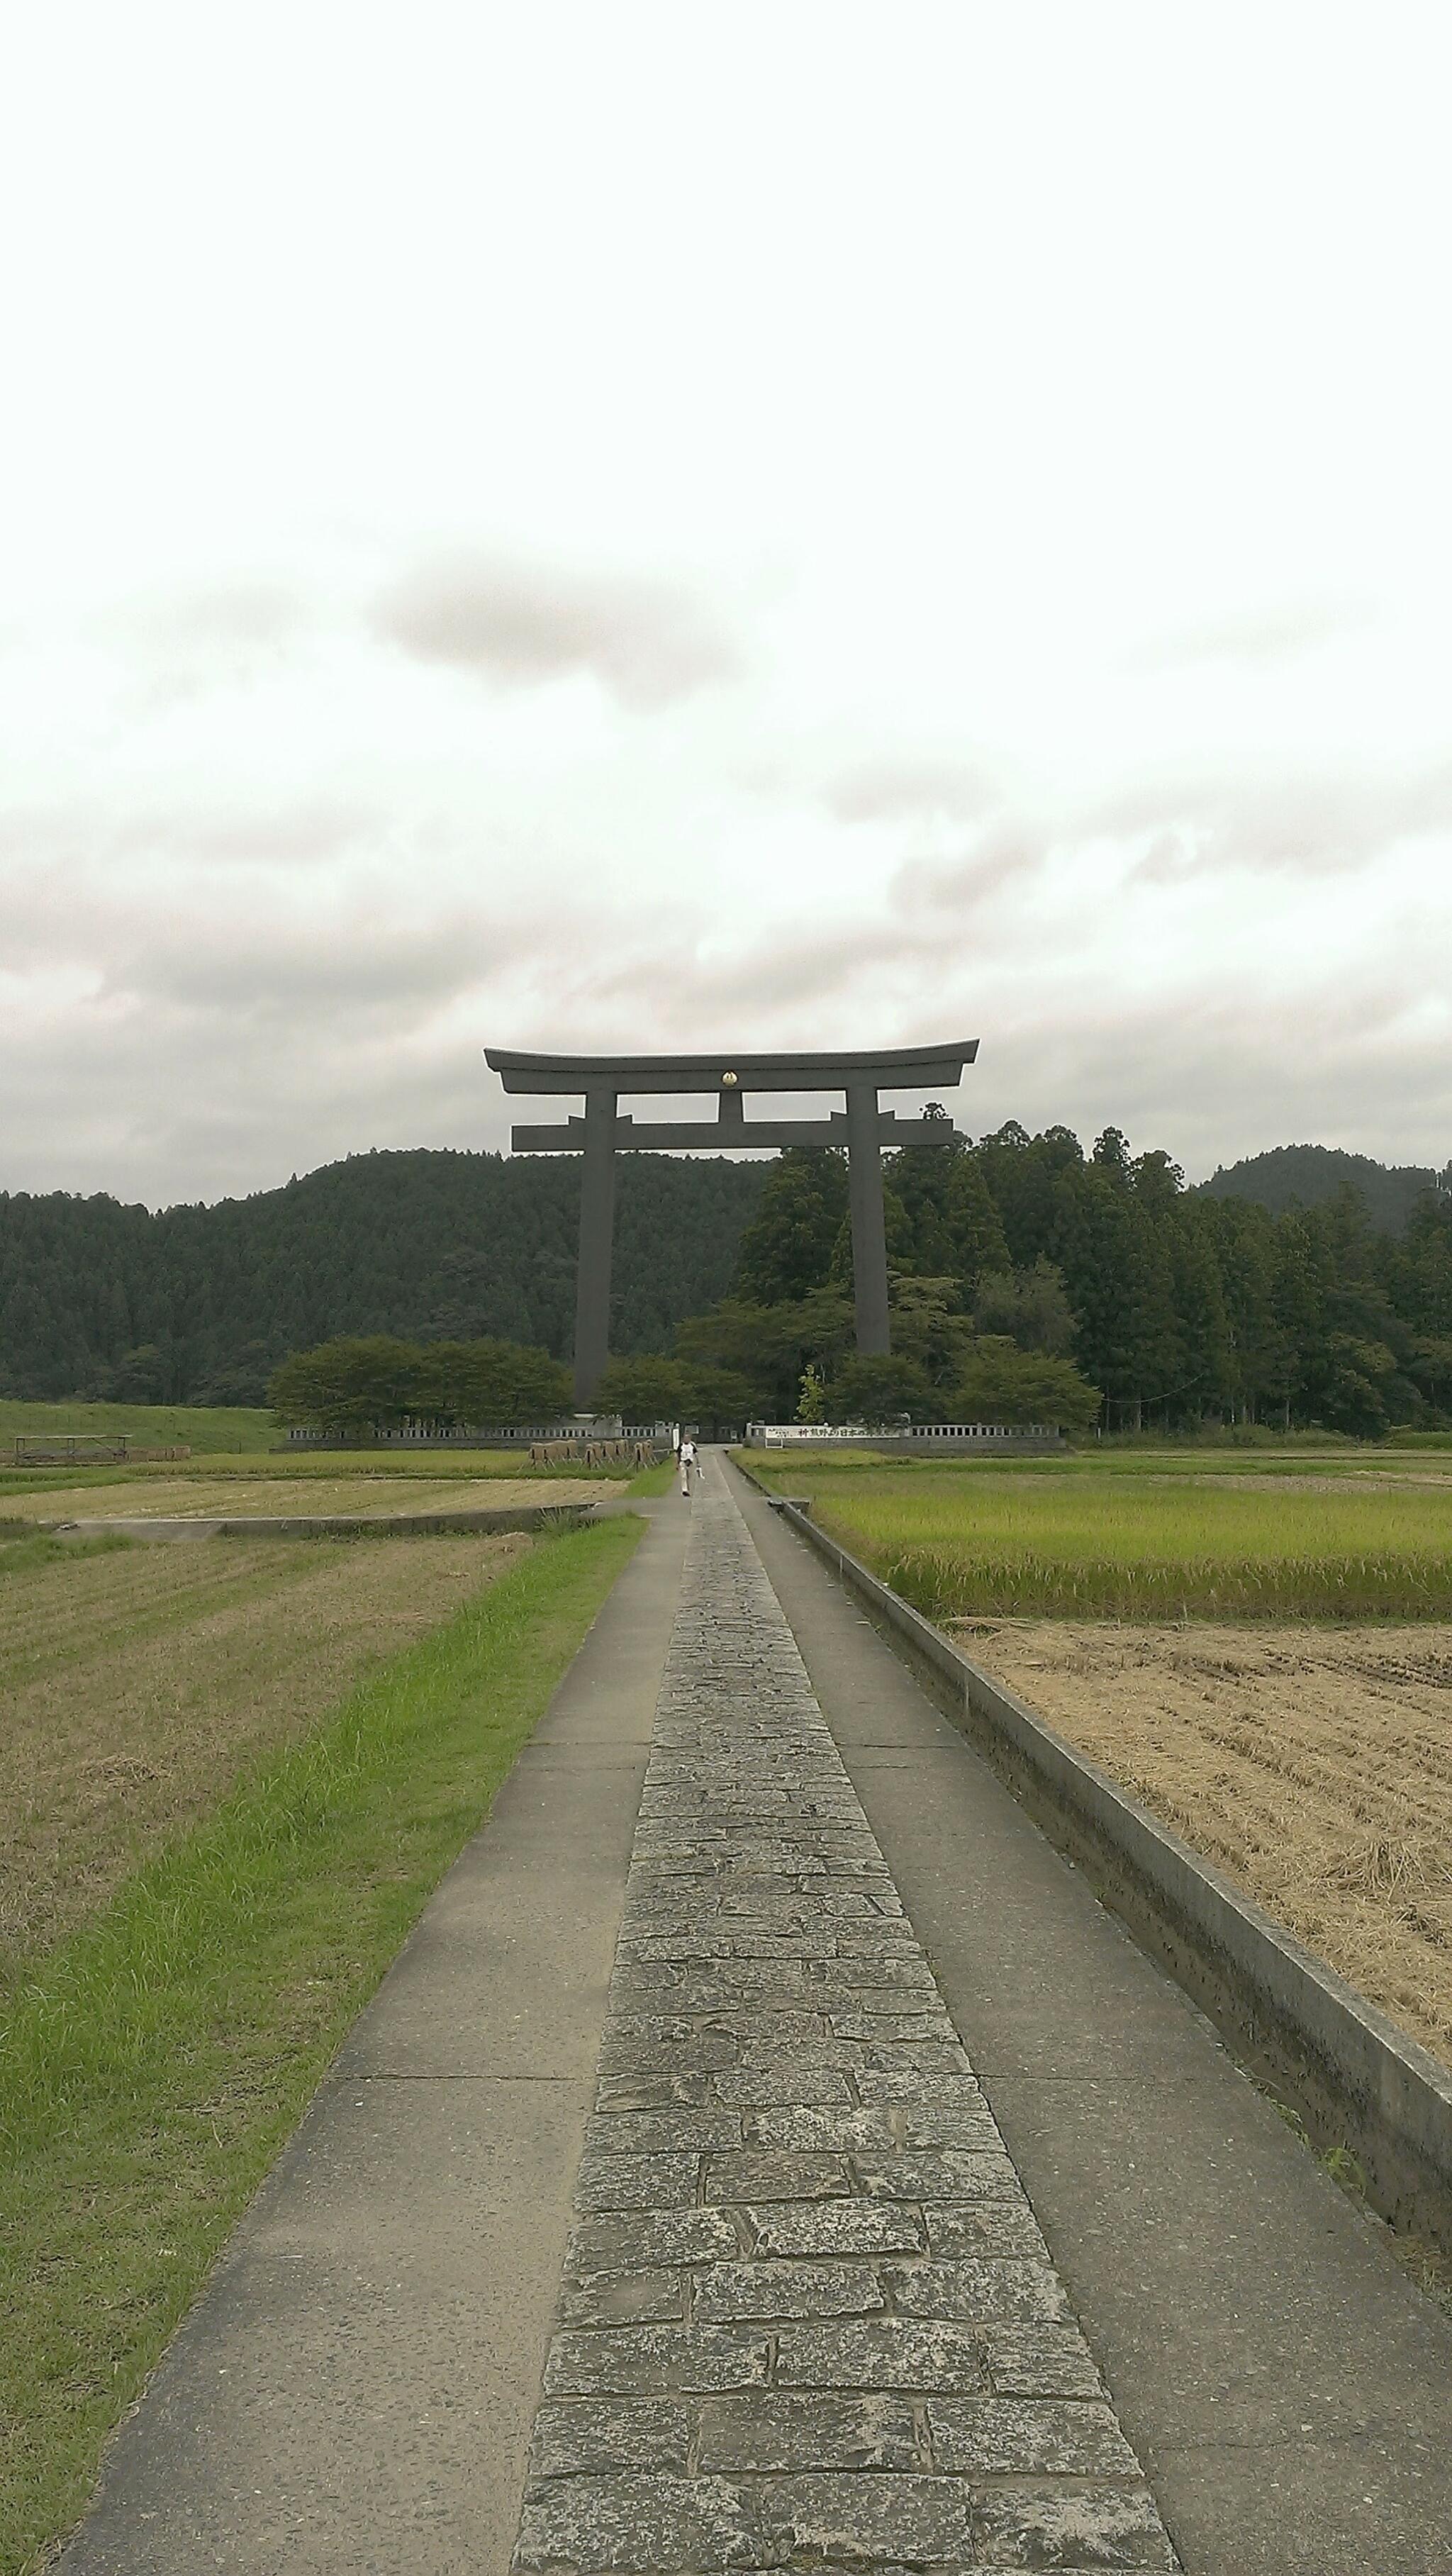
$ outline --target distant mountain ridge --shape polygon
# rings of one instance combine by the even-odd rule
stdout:
[[[1367,1156],[1313,1144],[1296,1144],[1273,1149],[1220,1168],[1196,1189],[1208,1196],[1253,1200],[1279,1217],[1296,1205],[1311,1207],[1334,1199],[1343,1185],[1348,1183],[1360,1193],[1371,1222],[1380,1232],[1401,1233],[1419,1196],[1428,1189],[1452,1190],[1452,1160],[1440,1174],[1424,1167],[1385,1165]]]

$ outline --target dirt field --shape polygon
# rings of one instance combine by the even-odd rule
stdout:
[[[509,1536],[107,1549],[13,1571],[0,1585],[0,1991],[20,1956],[43,1946],[83,1920],[161,1837],[205,1814],[248,1762],[309,1729],[369,1668],[451,1614],[531,1544],[527,1537]]]
[[[952,1624],[964,1649],[1221,1868],[1422,2044],[1452,2063],[1452,1625],[1351,1627],[1190,1625],[1170,1629],[1096,1623],[981,1620]]]
[[[625,1491],[625,1483],[596,1478],[477,1479],[343,1474],[297,1477],[240,1474],[232,1477],[147,1475],[111,1484],[6,1496],[5,1515],[52,1526],[71,1519],[355,1514],[368,1517],[446,1509],[509,1509],[580,1501],[601,1503]]]

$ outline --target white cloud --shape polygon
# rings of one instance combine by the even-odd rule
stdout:
[[[1374,622],[1374,604],[1364,597],[1316,598],[1240,613],[1159,639],[1128,658],[1140,667],[1170,667],[1218,661],[1264,663],[1315,650],[1319,646],[1356,633]]]
[[[0,1182],[186,1197],[257,1184],[368,1144],[501,1142],[510,1114],[482,1071],[483,1045],[850,1044],[979,1035],[963,1122],[1121,1123],[1200,1170],[1295,1133],[1441,1165],[1450,1145],[1444,988],[1452,927],[1452,753],[1445,685],[1452,383],[1436,331],[1452,185],[1441,129],[1447,39],[1431,12],[1340,47],[1310,15],[1227,6],[1208,48],[1191,20],[1138,0],[1054,18],[926,4],[903,18],[742,1],[726,48],[707,19],[642,0],[481,16],[458,0],[419,0],[407,49],[346,42],[352,23],[259,0],[244,54],[208,14],[149,0],[75,47],[64,18],[31,13],[12,70],[21,97],[0,188],[15,264],[0,521],[7,728],[0,768],[0,1063],[8,1109]]]
[[[830,812],[843,822],[934,821],[945,818],[955,822],[978,816],[996,801],[995,787],[975,766],[962,760],[907,756],[859,762],[841,771],[827,783],[824,800]]]
[[[590,673],[626,707],[651,710],[735,674],[739,658],[722,621],[683,585],[626,574],[604,575],[464,551],[414,567],[389,587],[375,605],[375,625],[379,634],[424,660],[454,665],[502,687],[526,687],[582,673]]]

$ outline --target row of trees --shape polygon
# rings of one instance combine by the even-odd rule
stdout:
[[[706,1315],[686,1320],[677,1331],[675,1357],[616,1360],[602,1383],[601,1401],[633,1418],[649,1418],[657,1408],[711,1425],[754,1418],[845,1421],[940,1420],[1051,1423],[1082,1432],[1094,1426],[1101,1399],[1061,1351],[1033,1338],[1041,1309],[1062,1307],[1062,1293],[1053,1277],[1035,1274],[1013,1306],[1023,1341],[1004,1331],[980,1329],[980,1314],[961,1312],[955,1279],[894,1276],[891,1293],[893,1353],[884,1359],[856,1353],[853,1301],[835,1286],[769,1304],[741,1297],[723,1301]],[[1003,1298],[985,1299],[986,1321],[999,1324]],[[1015,1282],[992,1282],[1012,1300]]]
[[[850,1357],[845,1324],[851,1260],[846,1161],[836,1151],[792,1150],[775,1165],[742,1241],[735,1296],[677,1329],[677,1353],[746,1371],[784,1402],[796,1373],[796,1398],[842,1416],[864,1408],[869,1376],[878,1403],[928,1418],[961,1412],[1024,1421],[1043,1406],[1068,1427],[1099,1412],[1110,1427],[1177,1426],[1205,1420],[1314,1425],[1374,1438],[1396,1423],[1452,1423],[1452,1194],[1429,1189],[1398,1237],[1375,1233],[1354,1190],[1278,1217],[1252,1202],[1188,1192],[1180,1169],[1160,1151],[1133,1156],[1120,1130],[1105,1130],[1088,1156],[1067,1128],[1032,1136],[1013,1123],[973,1146],[956,1134],[887,1159],[885,1201],[892,1283],[894,1359],[871,1370]]]
[[[33,1398],[88,1396],[126,1401],[261,1405],[279,1361],[330,1338],[390,1335],[425,1342],[495,1337],[569,1358],[573,1328],[580,1177],[577,1157],[519,1157],[425,1150],[361,1154],[250,1198],[153,1212],[103,1196],[0,1194],[0,1394]],[[756,1163],[634,1155],[619,1158],[612,1347],[627,1352],[669,1348],[677,1323],[730,1291],[742,1227],[758,1202],[765,1175]]]
[[[732,1299],[681,1327],[682,1354],[612,1360],[599,1389],[598,1408],[636,1425],[683,1419],[708,1433],[738,1431],[749,1418],[942,1418],[955,1412],[980,1420],[1056,1422],[1080,1432],[1093,1426],[1100,1400],[1067,1361],[1048,1350],[1024,1351],[1005,1335],[982,1334],[950,1308],[948,1281],[896,1282],[894,1324],[903,1347],[889,1359],[863,1359],[854,1352],[851,1302],[833,1290],[771,1309]],[[428,1431],[555,1422],[568,1416],[572,1403],[570,1372],[547,1353],[496,1339],[418,1344],[393,1336],[340,1337],[288,1358],[273,1374],[268,1394],[280,1423],[347,1439],[362,1439],[409,1425]],[[1052,1281],[1032,1283],[1039,1303],[1059,1302]]]
[[[571,1401],[571,1373],[547,1352],[496,1338],[418,1344],[395,1336],[340,1337],[289,1357],[272,1375],[269,1397],[280,1423],[347,1439],[396,1430],[407,1422],[431,1430],[552,1423],[568,1412]]]
[[[600,1399],[635,1420],[682,1415],[710,1427],[760,1415],[920,1415],[1175,1427],[1205,1419],[1313,1426],[1375,1437],[1396,1423],[1452,1424],[1452,1192],[1427,1189],[1399,1233],[1374,1229],[1355,1190],[1277,1214],[1249,1199],[1190,1191],[1166,1154],[1135,1154],[1112,1127],[1086,1153],[1067,1128],[1032,1136],[1014,1123],[979,1141],[903,1148],[885,1166],[894,1348],[890,1363],[860,1361],[853,1350],[847,1172],[839,1152],[800,1148],[769,1166],[642,1155],[621,1158],[610,1373]],[[109,1395],[135,1400],[263,1403],[281,1361],[341,1340],[415,1354],[381,1414],[341,1389],[347,1421],[537,1419],[567,1407],[579,1181],[575,1159],[421,1153],[364,1155],[248,1201],[153,1214],[108,1200],[0,1198],[0,1392],[21,1396]],[[462,1349],[517,1355],[469,1365],[484,1373],[461,1380]]]

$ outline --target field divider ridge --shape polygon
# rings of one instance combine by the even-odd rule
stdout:
[[[173,1543],[205,1538],[297,1539],[522,1533],[547,1534],[589,1525],[606,1507],[587,1502],[432,1510],[414,1513],[294,1515],[205,1515],[108,1516],[35,1524],[36,1532],[73,1540],[111,1536],[151,1543]]]
[[[1317,2149],[1350,2151],[1358,2163],[1370,2205],[1394,2226],[1452,2248],[1452,2074],[1255,1903],[912,1607],[812,1518],[809,1501],[780,1496],[734,1461],[779,1516],[821,1557],[1052,1843],[1081,1869],[1101,1901],[1210,2018],[1248,2070],[1295,2111]]]

